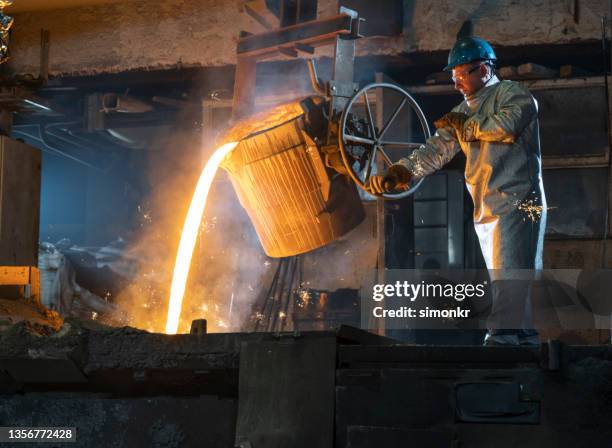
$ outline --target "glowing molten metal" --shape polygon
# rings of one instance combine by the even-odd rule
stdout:
[[[224,157],[237,146],[238,142],[232,142],[223,145],[216,150],[206,164],[201,174],[194,192],[184,224],[179,245],[173,274],[166,327],[166,334],[176,334],[178,327],[183,298],[199,227],[204,211],[209,191],[216,172]]]

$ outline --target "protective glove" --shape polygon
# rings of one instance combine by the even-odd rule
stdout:
[[[434,122],[434,126],[438,129],[446,127],[451,127],[455,130],[458,137],[466,142],[465,124],[469,116],[463,113],[459,112],[449,112],[439,119]]]
[[[379,195],[396,190],[405,190],[408,186],[412,176],[410,171],[407,168],[400,164],[395,164],[390,166],[385,175],[372,175],[366,184],[366,189],[370,194]]]

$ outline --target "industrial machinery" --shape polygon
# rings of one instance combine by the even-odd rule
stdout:
[[[256,35],[246,35],[239,40],[233,107],[234,126],[224,135],[223,142],[238,141],[238,145],[221,166],[228,172],[242,204],[252,220],[266,253],[274,258],[300,254],[323,246],[349,231],[362,221],[364,213],[356,186],[364,190],[370,176],[385,169],[400,158],[421,145],[430,134],[425,116],[414,98],[400,86],[390,83],[376,83],[360,88],[354,81],[355,41],[360,38],[359,28],[362,21],[356,11],[341,7],[338,15],[327,19],[312,20]],[[334,44],[333,75],[325,84],[320,80],[313,60],[308,61],[311,84],[317,94],[302,98],[253,115],[256,61],[283,54],[313,53],[316,46]],[[413,193],[420,186],[420,181],[406,191],[384,194],[385,199],[398,199]],[[394,107],[382,108],[382,98]]]

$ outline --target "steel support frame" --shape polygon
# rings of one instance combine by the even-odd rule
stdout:
[[[248,35],[240,38],[237,47],[237,59],[232,110],[232,119],[237,120],[253,113],[256,83],[256,65],[258,61],[281,55],[295,54],[299,51],[312,52],[308,49],[335,43],[335,54],[333,78],[328,85],[328,93],[332,98],[331,110],[335,115],[340,113],[354,90],[353,80],[354,62],[354,40],[359,37],[359,25],[362,20],[355,11],[341,7],[338,15],[325,19],[312,21],[254,35]]]

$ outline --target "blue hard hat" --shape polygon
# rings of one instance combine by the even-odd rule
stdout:
[[[444,70],[444,71],[448,71],[459,65],[475,61],[496,61],[496,55],[491,45],[483,39],[476,37],[464,37],[457,40],[450,52],[448,58],[448,63]]]

